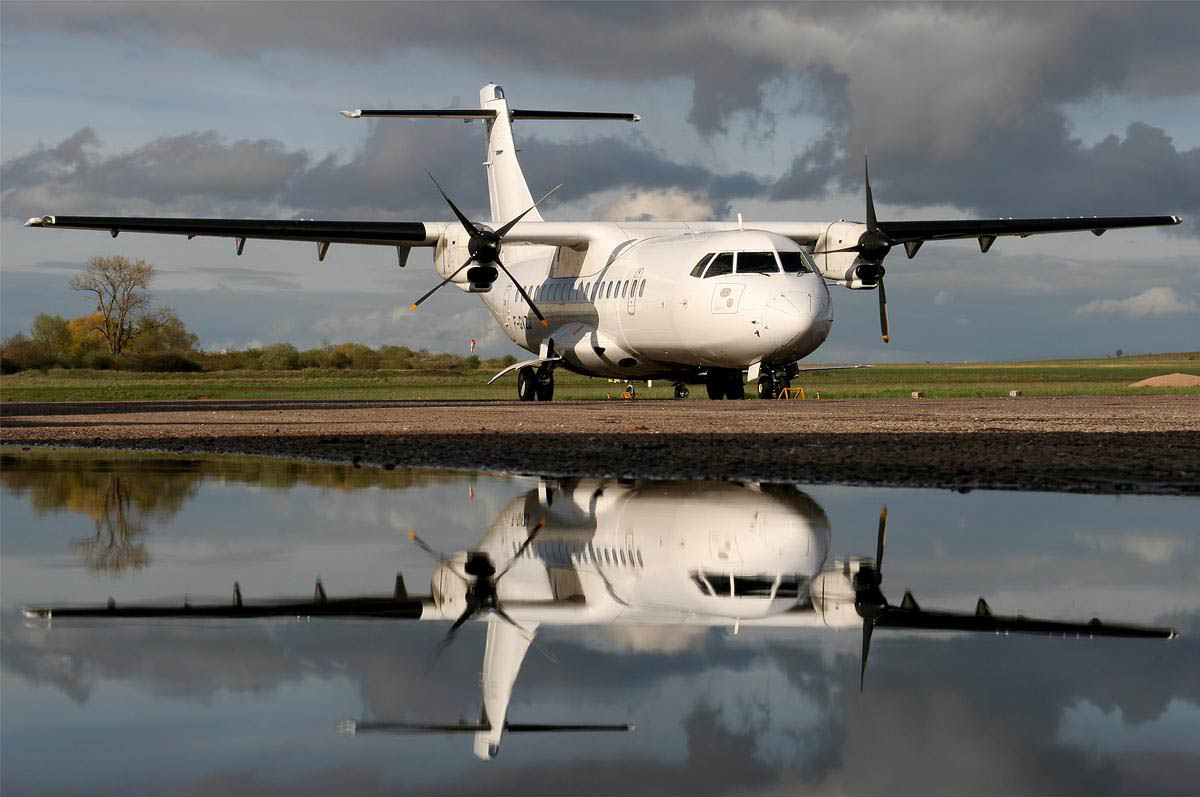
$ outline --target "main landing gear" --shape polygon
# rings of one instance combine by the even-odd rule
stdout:
[[[729,399],[734,400],[740,400],[745,398],[745,392],[741,370],[729,370],[713,369],[708,372],[706,379],[706,388],[708,397],[713,400]]]
[[[674,383],[674,397],[681,400],[687,398],[689,394],[689,390],[687,386],[680,382]]]
[[[554,392],[554,379],[553,368],[545,366],[535,369],[531,366],[524,366],[517,371],[517,388],[518,398],[522,401],[552,401]]]

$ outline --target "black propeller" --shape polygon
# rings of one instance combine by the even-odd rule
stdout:
[[[866,230],[861,234],[857,243],[850,247],[814,252],[815,255],[849,252],[857,252],[863,262],[857,266],[856,273],[860,280],[868,283],[873,281],[877,283],[880,312],[881,335],[885,343],[890,340],[889,325],[886,303],[886,294],[883,281],[885,270],[882,264],[895,242],[879,226],[873,201],[873,194],[869,177],[869,162],[864,155],[865,196],[866,200]]]
[[[853,580],[855,610],[862,619],[863,627],[860,692],[864,686],[872,633],[877,628],[980,632],[999,634],[1020,633],[1082,638],[1108,637],[1113,638],[1171,639],[1178,635],[1171,627],[1144,626],[1104,622],[1096,618],[1083,622],[1052,620],[1028,617],[1019,614],[1014,616],[994,615],[986,600],[980,597],[973,612],[967,613],[923,609],[910,592],[906,591],[899,605],[890,604],[881,591],[882,565],[886,540],[887,510],[885,505],[880,512],[876,554],[873,562],[862,562]]]
[[[496,276],[496,266],[506,274],[542,324],[548,326],[546,319],[520,283],[512,275],[500,259],[503,237],[527,214],[561,187],[556,186],[540,198],[529,208],[496,230],[471,222],[452,201],[431,174],[427,172],[456,217],[469,235],[468,248],[470,255],[466,262],[412,304],[409,310],[415,310],[425,301],[465,269],[473,265],[481,272],[471,282],[493,282]]]
[[[860,678],[860,692],[864,685],[871,638],[874,627],[879,618],[888,611],[889,605],[880,588],[882,577],[881,569],[886,537],[887,509],[885,505],[881,510],[878,529],[876,558],[873,563],[862,562],[854,578],[855,600],[855,608],[863,621],[863,633]]]
[[[488,552],[478,550],[469,553],[463,569],[469,578],[465,578],[452,567],[450,560],[424,541],[410,528],[408,537],[466,585],[465,608],[433,651],[424,670],[429,671],[437,659],[453,641],[459,629],[469,620],[482,612],[491,612],[523,633],[527,633],[504,609],[498,597],[497,586],[499,581],[525,552],[545,525],[547,519],[543,516],[529,534],[507,565],[499,573]],[[538,649],[552,661],[554,657],[534,644]]]

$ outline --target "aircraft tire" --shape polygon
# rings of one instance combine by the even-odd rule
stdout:
[[[543,377],[537,377],[535,384],[536,399],[539,401],[552,401],[554,392],[554,377],[552,372]]]
[[[674,397],[681,400],[687,398],[690,392],[687,386],[682,383],[675,383],[674,388]]]
[[[710,373],[706,381],[706,389],[709,400],[721,400],[725,398],[726,388],[726,383],[721,373]]]
[[[766,400],[776,398],[779,392],[779,382],[773,376],[768,374],[760,377],[757,382],[757,394],[759,399]]]
[[[786,398],[782,391],[791,387],[790,380],[787,379],[777,380],[775,391],[775,398],[780,399]]]
[[[537,385],[536,373],[533,368],[528,365],[519,369],[517,373],[517,388],[518,398],[522,401],[533,401],[537,397],[536,383]]]
[[[743,400],[745,397],[745,386],[741,379],[740,371],[733,371],[730,375],[726,391],[726,397],[731,400]]]

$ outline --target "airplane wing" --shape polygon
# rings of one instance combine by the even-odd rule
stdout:
[[[230,603],[212,604],[191,604],[185,601],[183,606],[158,604],[134,604],[119,607],[111,598],[105,606],[31,606],[23,609],[24,617],[31,619],[86,618],[128,618],[151,619],[176,618],[207,619],[244,619],[274,617],[340,617],[400,620],[420,620],[433,606],[432,599],[408,596],[402,577],[398,576],[392,597],[356,597],[329,600],[319,580],[311,600],[291,599],[250,603],[243,602],[240,587],[236,582]],[[435,610],[430,612],[434,619],[442,619]]]
[[[987,632],[999,634],[1017,633],[1040,634],[1069,637],[1106,637],[1171,639],[1178,635],[1174,628],[1107,623],[1094,618],[1086,622],[1054,621],[1017,615],[1013,616],[994,615],[984,598],[979,599],[974,613],[968,613],[921,609],[910,593],[906,593],[900,606],[888,606],[874,621],[875,628],[890,628],[914,630]]]
[[[1173,216],[1137,216],[1058,218],[939,220],[919,221],[878,221],[878,228],[895,244],[918,241],[1011,236],[1027,237],[1032,235],[1081,231],[1090,231],[1097,236],[1110,229],[1173,225],[1181,223],[1181,217]]]

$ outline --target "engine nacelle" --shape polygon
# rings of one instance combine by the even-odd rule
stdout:
[[[489,293],[498,275],[498,270],[492,265],[476,265],[466,269],[467,288],[470,293]]]
[[[814,258],[823,276],[851,289],[872,289],[876,287],[884,272],[882,264],[864,259],[857,251],[837,251],[858,245],[867,228],[864,224],[840,221],[830,224],[816,244]]]

